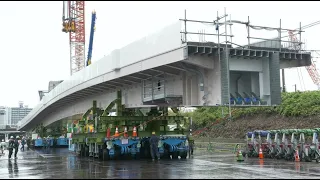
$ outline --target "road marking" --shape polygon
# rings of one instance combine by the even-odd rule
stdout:
[[[263,168],[251,167],[253,166],[249,164],[244,162],[237,164],[226,163],[210,161],[206,160],[199,159],[195,159],[195,161],[197,161],[202,164],[210,165],[227,166],[231,166],[227,168],[236,168],[245,170],[249,172],[263,175],[263,178],[281,178],[285,179],[289,177],[294,178],[306,179],[306,176],[301,176],[300,173],[303,173],[304,175],[304,172],[300,172],[298,173],[292,170],[286,169],[281,169],[262,167]],[[307,176],[313,175],[314,174],[306,173]],[[319,176],[320,176],[320,175],[316,175]]]

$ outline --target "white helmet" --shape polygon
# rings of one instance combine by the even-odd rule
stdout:
[[[2,142],[4,142],[4,139],[2,139]]]
[[[15,137],[13,136],[9,137],[12,139]]]
[[[19,136],[16,136],[16,138],[19,138]]]

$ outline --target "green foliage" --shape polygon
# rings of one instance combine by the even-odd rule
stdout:
[[[281,115],[288,117],[296,116],[294,117],[301,116],[305,117],[308,116],[315,115],[320,113],[320,91],[310,91],[306,92],[285,93],[282,94],[282,103],[281,105],[277,107],[277,112]]]
[[[243,117],[253,116],[258,114],[263,115],[278,115],[288,117],[305,117],[320,114],[320,91],[309,91],[305,92],[300,92],[282,93],[282,102],[280,106],[274,107],[250,107],[236,108],[232,108],[232,118],[235,119]],[[193,118],[193,123],[195,126],[194,128],[207,126],[207,125],[216,121],[219,119],[228,117],[228,107],[201,107],[196,110],[192,113],[189,113],[188,116]]]
[[[47,128],[43,126],[42,122],[41,124],[37,125],[33,131],[38,134],[41,138],[46,137],[47,133]]]

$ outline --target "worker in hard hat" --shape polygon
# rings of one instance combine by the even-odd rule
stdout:
[[[14,148],[15,152],[14,153],[14,157],[17,158],[17,154],[19,149],[19,144],[20,146],[19,139],[21,137],[17,136],[16,135],[16,139],[14,141]]]
[[[150,151],[153,162],[155,158],[155,154],[157,157],[159,161],[160,159],[160,155],[158,149],[158,145],[159,139],[156,135],[154,131],[153,130],[151,138],[149,139],[150,147]]]
[[[194,139],[192,135],[192,133],[190,133],[187,137],[188,142],[189,146],[189,155],[193,155],[194,143]]]
[[[9,140],[8,148],[9,152],[8,158],[10,159],[12,155],[14,147],[14,138],[12,135]]]
[[[51,144],[51,139],[49,135],[47,138],[47,149],[49,149]]]
[[[0,145],[1,147],[1,153],[3,154],[6,147],[6,144],[3,138],[2,141]]]

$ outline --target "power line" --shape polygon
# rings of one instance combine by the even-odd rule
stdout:
[[[319,25],[320,23],[320,21],[316,21],[316,22],[311,23],[307,25],[301,27],[301,30],[304,29],[306,29],[312,27],[316,25]],[[280,37],[283,38],[290,36],[288,35],[284,36]],[[295,28],[297,29],[293,29],[295,30],[299,30],[300,28]],[[294,35],[298,34],[299,33],[295,33]]]

